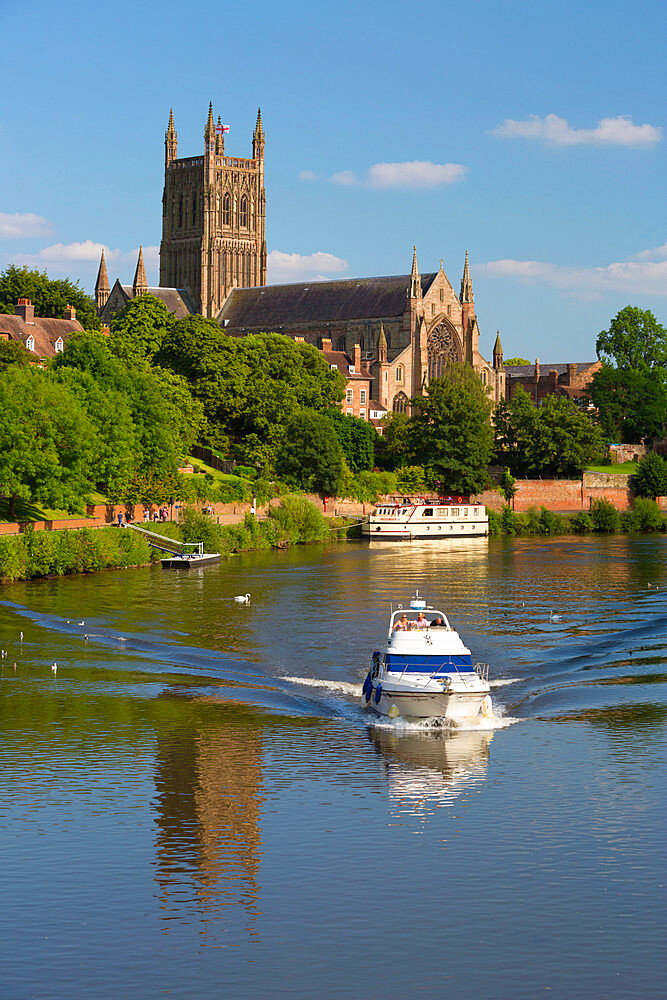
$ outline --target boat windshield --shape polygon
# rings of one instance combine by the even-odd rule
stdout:
[[[411,631],[434,628],[450,628],[449,623],[445,614],[430,608],[421,611],[409,609],[405,610],[400,609],[392,614],[390,624],[390,632]]]

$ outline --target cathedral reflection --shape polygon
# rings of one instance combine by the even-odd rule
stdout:
[[[261,859],[262,747],[260,732],[234,717],[234,709],[225,707],[220,716],[221,724],[189,732],[179,729],[161,733],[156,753],[156,880],[159,885],[161,908],[172,916],[195,907],[204,913],[220,912],[226,907],[244,906],[252,924],[258,912],[259,872]]]

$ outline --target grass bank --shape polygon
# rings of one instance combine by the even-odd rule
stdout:
[[[644,498],[636,498],[629,510],[620,513],[609,501],[602,499],[594,501],[590,510],[571,515],[555,512],[543,507],[530,508],[525,512],[514,512],[508,505],[500,512],[488,509],[490,535],[520,536],[525,535],[552,535],[600,533],[637,533],[664,532],[667,528],[667,519],[655,501]]]
[[[35,532],[30,526],[20,535],[0,536],[0,581],[26,580],[42,577],[94,572],[103,569],[144,565],[156,560],[159,556],[138,533],[111,527],[96,529],[85,528],[70,530]]]

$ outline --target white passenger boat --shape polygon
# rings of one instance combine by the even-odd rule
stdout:
[[[457,496],[442,496],[420,497],[394,496],[376,505],[362,525],[362,535],[374,540],[400,540],[458,538],[475,535],[480,537],[488,535],[488,516],[484,505],[470,502],[468,498]]]
[[[391,613],[387,640],[383,649],[373,653],[372,666],[363,684],[363,700],[378,714],[392,718],[402,717],[417,719],[440,717],[455,723],[469,722],[493,715],[487,667],[481,664],[473,665],[471,654],[443,612],[427,605],[417,591],[407,610],[400,607]]]

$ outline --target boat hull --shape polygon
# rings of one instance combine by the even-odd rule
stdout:
[[[407,523],[403,525],[399,524],[375,524],[368,521],[362,523],[362,536],[371,540],[403,540],[410,541],[414,539],[430,540],[454,539],[474,536],[483,537],[488,534],[488,521],[471,522],[459,524],[431,524],[427,525]]]
[[[457,723],[476,721],[490,712],[489,688],[473,691],[436,692],[395,689],[386,690],[381,684],[380,700],[376,702],[377,687],[374,683],[368,705],[373,711],[382,716],[392,718],[422,719],[438,717]]]

